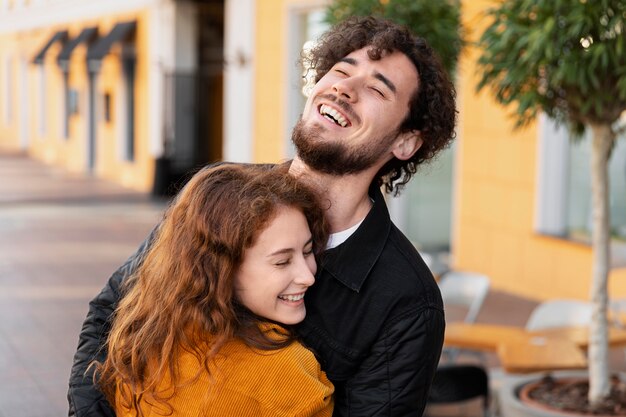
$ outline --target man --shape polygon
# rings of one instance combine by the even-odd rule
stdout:
[[[441,351],[445,324],[441,297],[432,275],[411,244],[390,221],[380,186],[391,192],[406,184],[421,163],[431,158],[452,140],[456,115],[454,89],[435,55],[422,39],[414,37],[405,29],[380,18],[352,18],[333,28],[323,36],[311,56],[316,82],[293,134],[297,155],[290,167],[291,174],[314,185],[328,203],[327,214],[333,234],[313,286],[306,296],[307,317],[297,330],[305,344],[314,351],[335,387],[335,416],[415,416],[422,415]],[[85,374],[88,364],[106,354],[102,349],[110,318],[119,297],[120,284],[138,266],[150,238],[111,278],[101,293],[91,303],[74,360],[69,391],[70,415],[113,415],[109,406],[93,385],[91,373]]]

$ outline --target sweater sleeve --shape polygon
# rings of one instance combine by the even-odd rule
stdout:
[[[334,402],[333,398],[334,388],[311,351],[297,341],[288,346],[274,351],[262,351],[246,348],[238,349],[238,356],[232,356],[228,367],[222,368],[224,375],[228,375],[226,382],[227,387],[244,397],[248,397],[250,403],[258,404],[259,410],[258,415],[265,417],[331,417],[333,410]],[[227,401],[223,396],[217,395],[216,402]],[[226,411],[230,407],[221,409]]]
[[[334,391],[334,388],[332,384],[328,379],[325,373],[321,370],[316,361],[315,365],[318,367],[316,371],[318,380],[316,384],[312,385],[308,384],[302,386],[309,386],[313,387],[305,392],[300,392],[301,404],[303,407],[294,415],[297,417],[331,417],[333,412],[334,402],[332,395]]]
[[[264,416],[281,417],[331,417],[334,405],[333,395],[334,387],[311,351],[298,342],[295,342],[280,351],[265,357],[266,361],[262,364],[264,376],[259,382],[264,385],[258,392],[258,399],[263,405],[265,411]]]
[[[315,398],[296,414],[295,413],[295,417],[331,417],[333,412],[333,401],[331,396],[321,398]]]
[[[94,360],[103,361],[107,354],[105,344],[111,325],[110,320],[120,298],[120,287],[123,281],[135,271],[141,263],[146,252],[155,234],[156,227],[136,251],[119,269],[115,271],[99,294],[89,303],[89,309],[81,330],[77,350],[74,356],[70,377],[68,394],[69,410],[68,415],[78,417],[88,416],[93,417],[115,417],[115,413],[101,391],[93,383],[93,370],[87,368]]]

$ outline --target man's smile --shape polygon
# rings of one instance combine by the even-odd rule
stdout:
[[[319,115],[340,127],[345,128],[360,124],[361,120],[354,110],[351,104],[345,101],[333,94],[320,94],[314,99],[317,104],[317,111]]]
[[[330,120],[336,124],[342,127],[347,127],[351,126],[350,120],[342,113],[336,109],[330,106],[325,104],[321,104],[318,109],[318,112],[324,117]]]

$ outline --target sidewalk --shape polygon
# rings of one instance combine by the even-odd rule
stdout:
[[[0,153],[0,417],[42,417],[67,415],[67,383],[73,355],[77,345],[77,338],[91,298],[98,293],[111,273],[134,251],[156,223],[165,205],[164,201],[154,201],[149,197],[107,182],[84,176],[70,174],[19,155]]]

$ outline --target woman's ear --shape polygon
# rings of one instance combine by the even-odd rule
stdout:
[[[393,155],[400,160],[407,160],[411,158],[417,151],[422,146],[423,142],[420,131],[416,130],[412,130],[412,131],[401,133],[396,140],[392,150]]]

